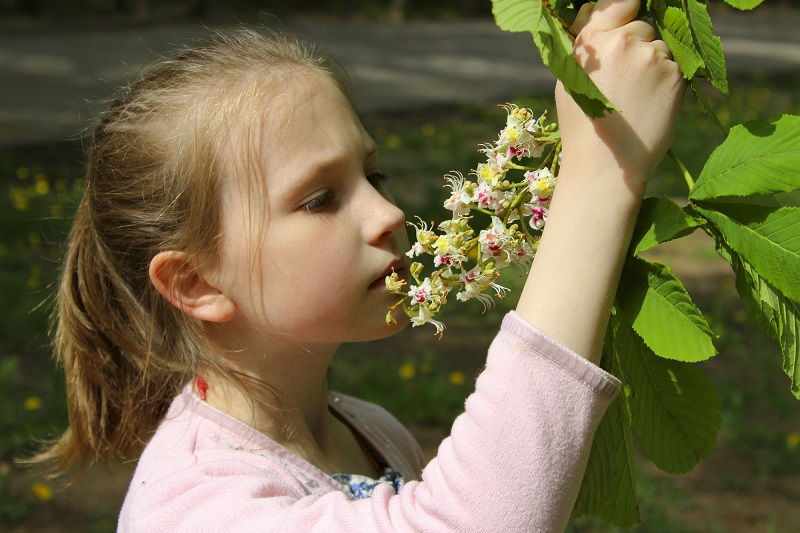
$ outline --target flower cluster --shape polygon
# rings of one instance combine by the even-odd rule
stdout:
[[[502,298],[509,290],[498,283],[501,269],[513,264],[526,270],[533,259],[547,216],[555,184],[561,149],[560,136],[556,124],[547,124],[545,115],[535,118],[530,110],[506,103],[507,120],[495,143],[483,145],[479,151],[487,157],[466,178],[458,171],[445,175],[446,186],[451,192],[442,206],[451,212],[451,217],[436,226],[429,225],[417,216],[417,223],[408,222],[415,229],[416,239],[407,255],[412,258],[424,255],[432,255],[434,272],[422,277],[424,266],[418,262],[412,263],[410,270],[414,284],[409,286],[395,272],[386,278],[387,290],[402,297],[387,313],[387,322],[393,323],[392,311],[401,304],[414,326],[431,323],[441,337],[445,325],[434,319],[454,290],[458,301],[477,300],[487,309],[494,305],[493,295]],[[485,228],[476,233],[472,226],[475,217],[489,218]],[[516,181],[509,178],[512,171],[519,173]],[[535,166],[524,166],[521,161],[534,162]]]

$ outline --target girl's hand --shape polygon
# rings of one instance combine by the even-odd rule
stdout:
[[[595,5],[587,4],[582,7],[573,27],[579,32],[574,46],[575,57],[597,86],[619,112],[597,119],[588,118],[559,83],[556,90],[558,114],[563,143],[564,170],[589,170],[573,167],[591,165],[597,173],[611,165],[623,171],[629,186],[646,184],[647,178],[665,153],[670,144],[685,87],[681,73],[666,44],[656,38],[655,30],[648,23],[635,19],[640,5],[640,0],[601,0]]]

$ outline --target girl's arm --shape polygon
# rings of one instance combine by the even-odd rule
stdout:
[[[575,55],[597,86],[620,112],[598,119],[589,119],[559,84],[556,93],[558,114],[563,144],[563,157],[558,186],[553,199],[545,231],[516,311],[530,323],[591,361],[598,363],[604,335],[624,258],[649,175],[665,153],[671,140],[684,88],[682,76],[663,41],[654,41],[655,33],[652,27],[635,19],[639,6],[639,0],[600,0],[594,8],[586,4],[575,22],[579,33],[575,43]]]

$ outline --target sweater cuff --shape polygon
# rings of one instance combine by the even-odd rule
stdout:
[[[514,311],[510,311],[504,318],[500,329],[576,378],[577,380],[593,389],[597,393],[610,399],[614,398],[619,391],[621,384],[620,380],[570,349],[531,324]]]

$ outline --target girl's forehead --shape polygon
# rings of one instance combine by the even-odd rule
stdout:
[[[353,127],[360,129],[361,125],[351,104],[336,84],[327,76],[315,73],[302,73],[290,78],[267,105],[267,117],[265,134],[280,139],[287,139],[286,133],[290,131],[299,132],[306,130],[315,131],[332,127]]]
[[[365,145],[374,144],[363,127],[349,101],[333,81],[319,74],[308,74],[291,80],[268,106],[265,112],[259,147],[266,167],[285,164],[288,158],[295,165],[308,163],[331,157],[344,157],[354,150],[361,152]]]

